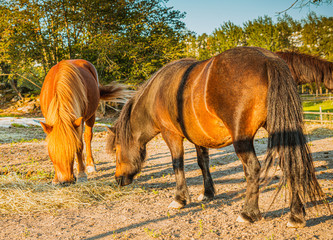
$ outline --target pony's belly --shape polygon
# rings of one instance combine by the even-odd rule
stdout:
[[[232,140],[231,136],[226,136],[228,137],[221,138],[214,141],[213,141],[210,139],[201,139],[200,144],[196,144],[198,145],[209,148],[220,148],[225,147],[231,144],[232,144]]]
[[[213,119],[206,119],[203,121],[201,121],[196,124],[192,124],[188,131],[189,140],[195,144],[201,146],[211,148],[219,148],[227,146],[232,143],[232,138],[228,130],[225,126],[221,120]]]

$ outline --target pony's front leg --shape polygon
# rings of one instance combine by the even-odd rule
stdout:
[[[53,180],[52,181],[52,185],[56,185],[60,184],[60,183],[57,176],[57,172],[55,170],[55,175]]]
[[[261,214],[259,210],[258,202],[259,194],[259,182],[260,168],[260,164],[255,154],[255,151],[253,145],[253,140],[242,140],[234,141],[233,146],[234,144],[235,152],[242,162],[244,171],[246,178],[247,183],[245,203],[244,202],[243,208],[240,215],[237,220],[239,222],[253,222],[261,219]]]
[[[188,199],[190,203],[190,198],[186,182],[184,170],[184,154],[183,141],[183,137],[180,136],[172,132],[164,131],[162,135],[170,150],[172,158],[173,168],[175,173],[176,185],[176,192],[175,199],[169,206],[169,208],[178,209],[183,208],[186,204]]]
[[[204,185],[204,190],[203,192],[198,198],[199,201],[208,201],[213,199],[215,194],[215,190],[213,181],[210,173],[209,166],[209,155],[208,148],[203,147],[195,145],[197,153],[197,158],[198,164],[201,169],[203,177]]]
[[[86,155],[87,153],[86,162],[86,171],[88,174],[91,173],[96,172],[96,168],[94,162],[91,149],[91,143],[93,135],[92,131],[95,121],[95,115],[94,115],[86,121],[85,131],[84,134],[84,138],[86,146]]]
[[[77,172],[78,170],[77,182],[83,182],[87,181],[87,174],[85,172],[85,167],[83,159],[83,152],[82,147],[81,149],[77,151],[76,156],[77,154]]]

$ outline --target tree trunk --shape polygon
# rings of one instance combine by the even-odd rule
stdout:
[[[21,99],[23,99],[23,98],[17,87],[17,80],[13,79],[15,80],[10,80],[9,82],[14,91],[16,92]]]

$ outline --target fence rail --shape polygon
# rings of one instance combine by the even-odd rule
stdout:
[[[322,113],[321,108],[320,106],[320,111],[318,112],[303,112],[303,115],[309,114],[312,115],[319,115],[319,119],[306,119],[304,115],[304,121],[307,122],[318,122],[322,124],[324,123],[328,123],[333,124],[333,120],[324,120],[323,117],[324,116],[333,116],[333,113],[329,113],[323,112]],[[333,117],[331,118],[333,119]]]
[[[321,108],[320,106],[319,111],[315,112],[314,111],[310,112],[303,112],[304,120],[306,122],[315,122],[323,124],[327,123],[332,124],[333,124],[333,113],[324,112],[323,113]],[[333,94],[331,93],[327,93],[329,94],[302,94],[300,95],[302,102],[312,102],[316,103],[317,102],[332,101],[333,99]],[[312,119],[306,118],[306,114],[308,118],[310,114],[311,115],[315,115],[319,116],[319,119]]]
[[[315,102],[320,101],[333,100],[333,94],[322,94],[318,95],[312,94],[301,94],[300,97],[301,95],[301,100],[304,102]]]

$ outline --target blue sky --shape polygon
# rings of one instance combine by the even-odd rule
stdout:
[[[185,19],[183,19],[188,29],[200,34],[205,33],[210,34],[224,22],[230,21],[237,25],[242,26],[244,22],[258,18],[260,16],[266,15],[270,17],[276,22],[277,17],[277,13],[286,9],[295,1],[293,0],[168,0],[167,6],[187,13]],[[319,8],[313,5],[310,7],[304,7],[301,9],[292,8],[286,12],[294,19],[299,20],[306,17],[310,11],[314,11],[319,16],[333,17],[333,4],[329,5],[321,5]]]

